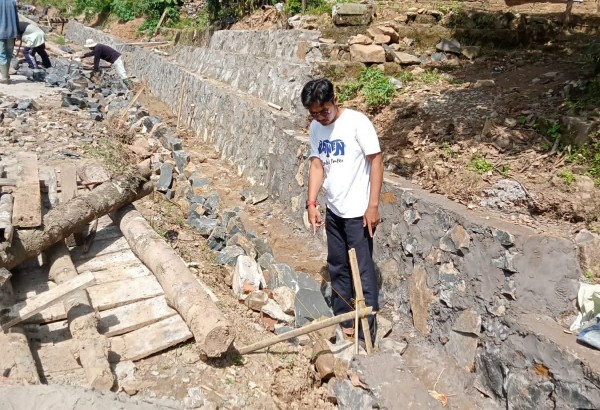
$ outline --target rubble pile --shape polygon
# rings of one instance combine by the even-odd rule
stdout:
[[[62,99],[62,106],[72,111],[87,109],[91,119],[98,121],[103,120],[105,116],[125,108],[128,104],[131,94],[117,74],[110,70],[103,70],[98,80],[94,80],[92,71],[83,67],[81,63],[62,58],[54,58],[53,62],[54,66],[47,69],[30,69],[26,63],[22,63],[16,73],[24,76],[31,81],[45,82],[50,86],[65,88]]]

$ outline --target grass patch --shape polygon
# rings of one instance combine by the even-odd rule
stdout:
[[[566,185],[571,185],[575,180],[575,176],[572,172],[567,170],[562,170],[558,175],[563,181]]]
[[[416,75],[408,71],[404,71],[395,78],[405,83],[412,83],[418,86],[429,85],[433,85],[443,81],[447,81],[442,72],[441,72],[436,68],[432,69],[428,69],[421,73]]]
[[[467,169],[481,175],[492,170],[493,168],[493,164],[480,155],[474,155],[471,160],[467,165]]]
[[[588,271],[584,272],[584,278],[589,281],[592,282],[594,281],[594,275],[591,271]]]
[[[397,92],[395,85],[388,81],[390,77],[385,75],[381,70],[374,68],[367,68],[362,71],[360,76],[357,81],[349,83],[338,93],[338,99],[340,103],[353,98],[360,93],[365,99],[368,106],[374,108],[388,105],[395,96]]]
[[[83,152],[88,155],[94,158],[100,159],[108,170],[114,175],[119,174],[129,177],[135,175],[135,167],[131,158],[123,147],[121,142],[111,137],[103,137],[91,143],[83,145]]]
[[[59,45],[65,45],[66,42],[64,36],[60,35],[58,35],[53,38],[53,40],[54,42]]]

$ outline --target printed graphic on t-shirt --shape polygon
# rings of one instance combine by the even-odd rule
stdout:
[[[323,161],[324,165],[328,165],[334,163],[340,163],[344,161],[344,159],[338,157],[343,157],[345,154],[345,142],[339,139],[334,140],[323,140],[319,141],[318,150],[319,154],[325,154],[326,159]],[[339,158],[330,158],[330,156],[337,157]]]

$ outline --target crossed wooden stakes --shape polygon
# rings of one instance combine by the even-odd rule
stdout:
[[[348,251],[349,255],[355,294],[355,310],[351,312],[346,313],[332,317],[323,321],[313,322],[304,326],[269,339],[246,346],[239,349],[239,354],[248,354],[269,346],[315,331],[353,319],[355,322],[355,350],[358,354],[358,339],[359,319],[362,326],[364,335],[367,354],[372,354],[373,348],[367,316],[375,314],[372,307],[367,307],[365,303],[355,250],[353,247]]]

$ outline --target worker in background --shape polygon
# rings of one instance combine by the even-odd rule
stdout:
[[[18,24],[19,22],[15,0],[0,0],[0,83],[9,84],[10,82],[9,72],[11,59],[12,59],[15,40],[18,35]]]
[[[37,69],[38,65],[36,59],[36,54],[39,54],[42,60],[42,65],[46,68],[50,68],[52,65],[49,57],[46,51],[45,42],[45,32],[35,24],[21,21],[19,24],[19,32],[21,39],[25,45],[24,50],[23,50],[25,59],[27,62],[30,69]]]
[[[107,61],[113,65],[117,73],[129,90],[133,87],[133,85],[126,72],[121,55],[118,51],[106,45],[98,43],[91,39],[87,39],[84,46],[92,50],[81,57],[83,58],[94,57],[94,72],[98,72],[100,60]]]

